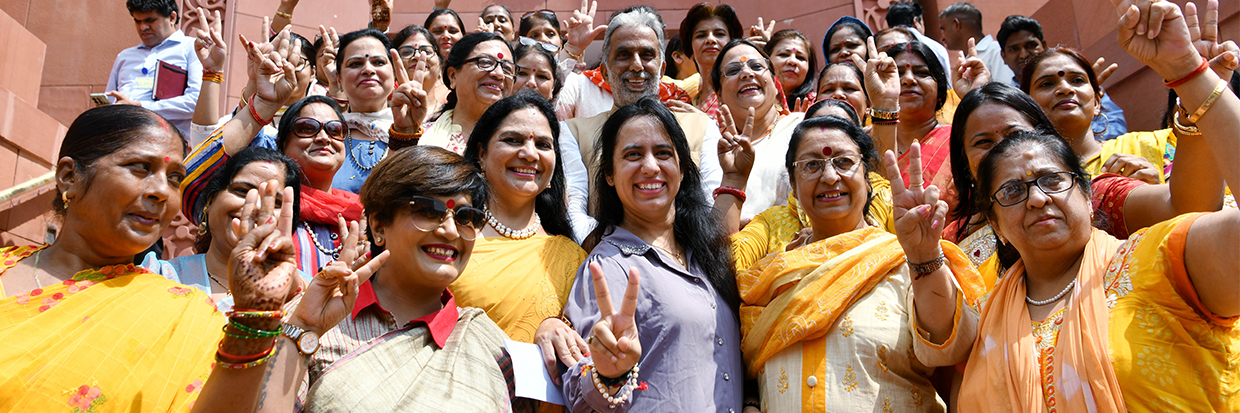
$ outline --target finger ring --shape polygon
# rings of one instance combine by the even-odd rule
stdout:
[[[574,345],[569,348],[573,351],[581,352],[580,351],[579,347]]]

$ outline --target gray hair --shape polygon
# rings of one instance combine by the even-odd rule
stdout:
[[[664,53],[663,46],[666,41],[664,32],[665,28],[664,22],[657,10],[652,7],[644,5],[637,5],[628,7],[613,14],[610,20],[606,31],[602,48],[602,52],[604,63],[609,59],[611,48],[611,40],[614,32],[620,27],[627,26],[643,25],[650,28],[656,33],[659,45],[656,47],[658,55],[656,60],[660,61],[664,60]]]

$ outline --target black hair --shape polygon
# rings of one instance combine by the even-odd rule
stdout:
[[[1042,28],[1039,22],[1029,17],[1018,15],[1012,15],[1005,18],[1001,25],[996,37],[1001,50],[1006,49],[1006,42],[1011,35],[1022,31],[1030,31],[1041,43],[1045,44]]]
[[[279,151],[283,153],[289,141],[289,138],[293,128],[292,124],[299,116],[304,108],[309,104],[320,103],[329,106],[335,113],[338,119],[343,122],[343,117],[340,106],[333,98],[321,95],[311,95],[292,103],[281,117],[277,130],[276,139],[276,144]],[[347,136],[349,128],[345,124],[344,132]]]
[[[188,151],[183,137],[178,129],[158,114],[140,106],[130,105],[105,105],[89,109],[77,117],[69,127],[64,137],[56,159],[67,157],[71,158],[80,183],[89,189],[93,176],[93,164],[99,159],[123,149],[144,136],[146,130],[164,130],[181,142],[182,152],[179,157],[184,157]],[[53,201],[53,210],[57,213],[63,213],[65,209],[61,191],[58,189]]]
[[[295,46],[307,60],[311,69],[317,68],[316,61],[317,48],[321,46],[321,39],[316,42],[318,43],[312,43],[304,37],[296,33],[290,32],[289,42]],[[269,41],[273,41],[279,35],[278,33],[267,38]]]
[[[494,3],[484,7],[480,13],[480,15],[484,14],[487,10],[493,7],[500,7],[507,16],[510,23],[513,21],[511,12],[508,7],[502,4],[498,3]]]
[[[914,1],[899,1],[891,4],[887,11],[885,18],[888,27],[900,27],[904,26],[911,27],[915,25],[915,19],[923,17],[923,9],[921,5]]]
[[[966,1],[961,1],[956,3],[952,4],[942,11],[939,15],[940,20],[950,17],[959,19],[964,24],[975,26],[978,31],[983,31],[982,20],[982,13],[973,5]]]
[[[765,45],[764,50],[768,57],[774,53],[776,47],[782,42],[786,40],[793,39],[802,41],[805,45],[805,52],[808,56],[808,66],[805,80],[802,84],[785,95],[788,105],[794,105],[797,98],[807,98],[811,93],[816,92],[817,86],[816,78],[814,76],[818,64],[816,51],[812,46],[812,42],[802,33],[794,29],[785,29],[774,33]],[[772,66],[771,71],[775,70]]]
[[[848,116],[846,120],[850,120],[855,124],[859,126],[861,125],[861,119],[852,105],[845,101],[836,99],[824,99],[813,104],[805,113],[807,119],[811,117],[810,115],[814,114],[828,106],[837,107],[845,111]]]
[[[179,11],[178,2],[173,0],[126,0],[126,6],[130,14],[138,12],[155,12],[164,17],[170,17],[173,13],[177,13],[177,19],[173,22],[179,25],[181,17]]]
[[[673,56],[672,53],[681,51],[683,46],[679,34],[675,34],[669,38],[665,47],[664,54],[664,75],[674,79],[678,78],[679,73],[679,69]]]
[[[1089,82],[1095,94],[1095,98],[1100,100],[1102,96],[1102,90],[1092,66],[1085,56],[1075,49],[1061,46],[1056,46],[1047,49],[1041,53],[1034,56],[1027,62],[1021,74],[1021,90],[1027,94],[1031,91],[1032,87],[1031,83],[1037,67],[1042,61],[1055,56],[1064,56],[1074,61],[1082,70],[1087,76]]]
[[[456,42],[441,66],[443,85],[451,89],[440,111],[442,113],[455,108],[458,101],[457,92],[451,83],[448,73],[448,68],[461,69],[476,46],[484,42],[498,40],[511,52],[511,46],[501,35],[491,32],[479,32],[466,35]]]
[[[699,170],[692,158],[687,140],[674,115],[656,97],[648,96],[620,108],[603,125],[596,146],[601,155],[599,168],[594,181],[599,183],[594,194],[599,201],[594,207],[598,225],[586,238],[583,247],[590,251],[610,232],[623,221],[625,214],[624,206],[614,186],[605,184],[614,170],[613,160],[621,126],[639,117],[651,117],[662,125],[675,149],[682,178],[674,201],[675,219],[672,225],[674,239],[684,248],[686,254],[703,272],[707,279],[736,315],[740,301],[730,250],[728,236],[723,229],[721,218],[706,199]]]
[[[465,32],[465,27],[462,20],[458,14],[451,9],[435,9],[427,17],[423,25],[429,31],[434,20],[440,16],[445,15],[450,15],[455,21],[458,29],[463,35]],[[432,41],[433,44],[438,42]]]
[[[560,135],[559,123],[551,103],[536,93],[522,91],[514,95],[500,100],[488,107],[479,119],[467,142],[464,157],[466,161],[481,169],[483,152],[498,133],[500,125],[513,113],[521,109],[533,108],[539,112],[549,125],[552,133],[552,144],[556,159],[549,186],[535,198],[535,210],[548,234],[565,236],[571,239],[574,237],[567,215],[567,208],[565,204],[567,186],[559,143]]]
[[[347,33],[339,37],[339,42],[337,50],[337,56],[335,60],[336,68],[336,72],[338,76],[342,73],[343,64],[347,57],[345,54],[349,45],[355,41],[367,37],[376,39],[381,43],[385,51],[384,58],[390,60],[390,55],[386,52],[394,48],[391,41],[384,33],[376,29],[371,28],[367,28]]]
[[[528,54],[536,54],[543,57],[550,68],[553,79],[553,90],[552,99],[554,100],[558,95],[563,86],[563,77],[559,70],[558,62],[554,54],[542,47],[542,45],[529,45],[518,43],[513,51],[513,59],[514,63],[518,62]]]
[[[1172,117],[1175,113],[1178,102],[1178,95],[1174,89],[1168,89],[1168,97],[1167,106],[1161,121],[1160,129],[1166,129],[1171,127]],[[1233,71],[1229,81],[1229,89],[1235,94],[1240,95],[1240,71]]]
[[[851,70],[855,75],[858,83],[866,98],[867,102],[869,101],[868,91],[865,87],[865,80],[864,75],[859,68],[850,62],[841,62],[837,63],[828,63],[819,73],[815,81],[815,88],[817,91],[819,82],[826,78],[826,74],[833,68],[837,66],[843,66]],[[818,99],[823,99],[820,95]],[[864,116],[864,114],[859,114],[860,116]]]
[[[1020,113],[1035,129],[1042,128],[1054,129],[1054,125],[1041,108],[1031,97],[1005,82],[991,82],[966,94],[957,106],[953,119],[949,142],[950,158],[954,186],[960,200],[950,213],[957,219],[969,219],[978,211],[973,208],[978,202],[977,197],[985,196],[977,185],[970,169],[965,146],[965,132],[969,116],[980,107],[989,104],[997,104],[1009,107]],[[961,225],[956,235],[957,239],[963,240],[968,230],[968,225]]]
[[[723,57],[732,49],[739,46],[746,46],[750,47],[759,53],[763,58],[767,68],[766,72],[774,81],[773,65],[764,49],[743,38],[732,40],[721,49],[711,70],[711,82],[716,93],[720,93],[721,89],[722,65],[724,64]]]
[[[391,43],[393,48],[399,48],[415,34],[421,34],[431,45],[437,57],[439,55],[440,49],[438,42],[436,42],[432,34],[424,27],[416,25],[409,25],[396,34]]]
[[[857,124],[849,120],[832,115],[827,115],[805,119],[795,128],[789,141],[789,146],[785,158],[785,165],[792,187],[796,188],[796,173],[794,164],[800,145],[806,134],[814,130],[835,129],[845,133],[858,147],[858,151],[862,158],[862,163],[867,184],[869,185],[869,176],[871,172],[881,171],[878,154],[871,137]],[[871,208],[874,192],[870,186],[864,208],[864,216],[872,219]]]
[[[682,52],[689,57],[693,57],[692,40],[697,24],[707,19],[716,18],[721,20],[728,32],[730,40],[743,39],[744,35],[740,22],[733,7],[725,3],[714,4],[707,2],[702,2],[691,7],[687,12],[679,27],[679,33],[686,36],[686,40],[682,42]]]
[[[873,31],[860,20],[850,16],[844,16],[832,24],[824,36],[823,42],[821,47],[824,54],[824,59],[830,61],[830,41],[836,33],[843,29],[848,29],[862,38],[863,43],[866,38],[873,37]],[[862,57],[868,58],[867,55]]]
[[[935,108],[936,111],[942,108],[947,96],[947,90],[953,87],[945,71],[933,50],[920,41],[912,41],[912,42],[896,44],[887,49],[887,53],[893,60],[898,56],[906,52],[911,52],[922,58],[936,83],[937,97]]]
[[[519,24],[517,32],[519,36],[524,36],[529,37],[528,32],[533,29],[534,19],[538,19],[548,22],[561,38],[563,38],[561,27],[557,17],[552,10],[541,10],[540,11],[531,13],[521,18]]]
[[[285,172],[283,178],[285,186],[291,186],[293,190],[292,208],[293,212],[293,221],[295,225],[299,223],[300,200],[301,186],[300,169],[295,162],[281,153],[270,149],[254,146],[249,146],[234,154],[218,169],[212,172],[196,201],[190,208],[183,208],[183,213],[188,212],[187,217],[193,224],[204,225],[209,221],[206,211],[207,207],[216,196],[230,186],[237,173],[250,164],[256,162],[268,162],[282,166]],[[195,242],[195,252],[204,253],[209,249],[212,238],[211,229],[207,226],[207,232],[199,234]]]

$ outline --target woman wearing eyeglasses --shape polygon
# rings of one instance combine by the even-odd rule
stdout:
[[[396,47],[402,62],[406,65],[407,71],[411,72],[415,70],[419,57],[426,61],[427,76],[421,83],[423,92],[427,95],[427,114],[435,113],[440,110],[450,91],[443,83],[439,47],[428,30],[420,26],[410,25],[399,32],[393,39],[392,44]],[[419,123],[427,121],[423,119]]]
[[[488,32],[468,34],[455,44],[444,63],[442,77],[444,83],[451,91],[435,120],[423,126],[424,131],[417,144],[443,147],[459,154],[464,152],[466,140],[484,111],[493,103],[504,97],[507,90],[512,87],[516,70],[511,49],[502,36]]]
[[[799,202],[804,207],[812,233],[805,241],[789,245],[790,251],[771,254],[738,275],[743,337],[742,346],[748,378],[757,378],[760,397],[745,402],[764,411],[793,412],[855,411],[884,406],[896,411],[945,411],[944,401],[937,396],[930,379],[936,367],[951,366],[965,360],[971,342],[954,338],[976,328],[976,312],[969,309],[982,296],[981,280],[966,257],[955,245],[938,239],[948,209],[935,186],[921,183],[920,163],[914,162],[908,172],[913,179],[907,190],[901,181],[892,183],[896,235],[867,224],[873,190],[865,177],[877,168],[877,156],[872,142],[858,126],[837,116],[807,118],[793,132],[784,164]],[[890,151],[884,159],[888,176],[901,176]],[[914,143],[910,157],[919,161],[920,148]]]

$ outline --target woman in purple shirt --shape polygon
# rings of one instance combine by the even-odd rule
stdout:
[[[601,164],[597,178],[600,200],[595,215],[601,224],[585,239],[585,248],[592,251],[579,271],[564,312],[578,334],[589,338],[589,357],[582,358],[562,373],[563,389],[571,411],[741,411],[744,378],[737,311],[739,300],[727,242],[721,223],[700,190],[700,172],[689,156],[687,140],[670,111],[654,98],[647,98],[621,108],[601,128]],[[611,305],[598,306],[594,284],[587,268],[601,276],[611,294]]]

